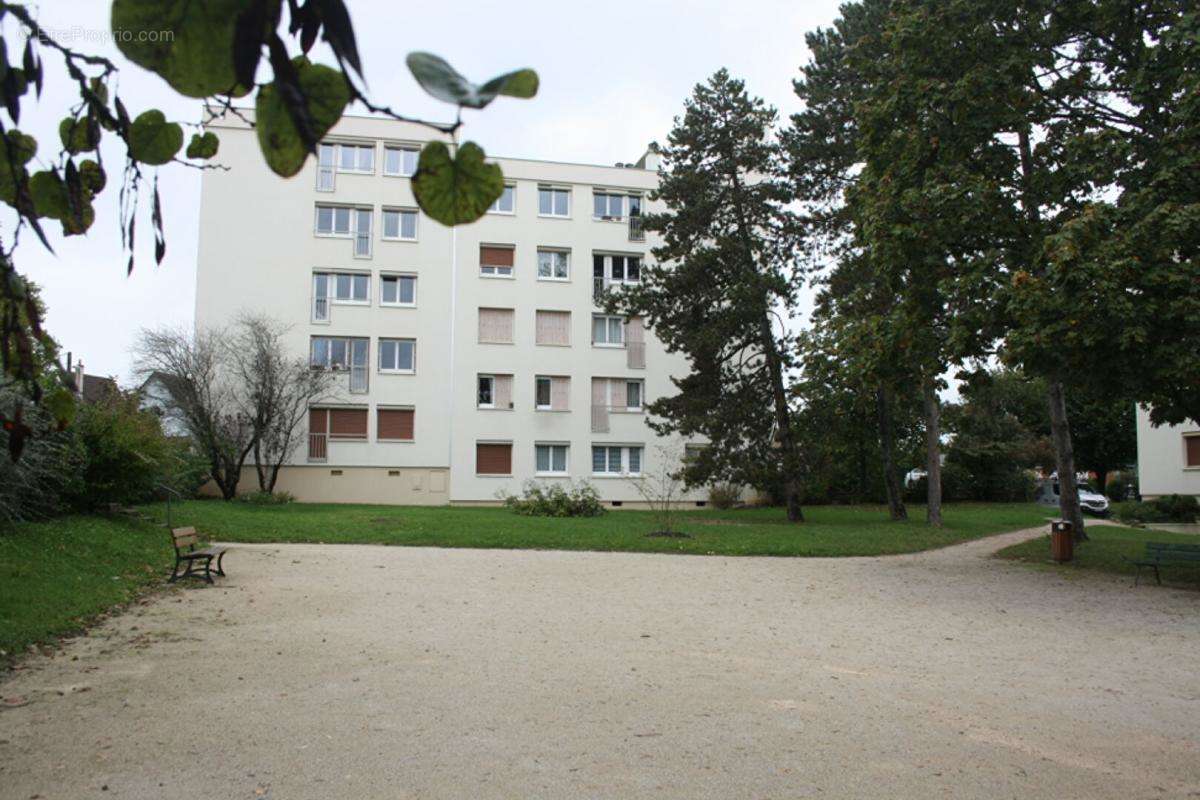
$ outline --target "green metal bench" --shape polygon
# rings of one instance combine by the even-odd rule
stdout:
[[[1176,543],[1146,542],[1145,552],[1142,558],[1137,560],[1126,559],[1138,568],[1135,579],[1135,587],[1139,582],[1142,567],[1148,567],[1153,568],[1157,584],[1161,586],[1160,566],[1175,563],[1200,563],[1200,545]]]

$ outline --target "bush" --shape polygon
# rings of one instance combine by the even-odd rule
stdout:
[[[243,494],[237,496],[237,501],[245,504],[269,506],[272,505],[284,505],[295,501],[295,496],[289,492],[283,491],[270,492],[260,491],[256,491]]]
[[[25,403],[23,409],[25,422],[38,433],[27,440],[20,459],[14,462],[9,456],[8,433],[0,428],[0,526],[22,521],[43,519],[69,511],[70,499],[81,491],[81,475],[84,459],[79,443],[71,430],[55,431],[53,422],[45,410]],[[0,391],[0,401],[6,409],[15,405],[14,393]]]
[[[1138,483],[1136,473],[1118,472],[1110,479],[1106,488],[1106,493],[1111,501],[1120,502],[1136,499],[1138,492]]]
[[[602,515],[605,511],[595,490],[586,480],[570,484],[568,489],[558,482],[545,487],[535,481],[526,481],[521,495],[501,495],[504,505],[517,514],[530,516],[571,517],[592,517]]]
[[[741,488],[731,483],[724,482],[715,484],[709,488],[708,497],[709,502],[714,508],[724,510],[730,509],[737,505],[741,504]]]
[[[1200,504],[1194,496],[1168,495],[1145,502],[1129,502],[1118,504],[1117,515],[1121,521],[1134,524],[1161,523],[1194,523],[1200,515]]]
[[[160,420],[154,413],[140,409],[138,395],[130,392],[110,392],[98,401],[80,403],[75,420],[70,429],[82,448],[84,456],[82,480],[72,501],[76,507],[86,510],[113,504],[131,504],[152,499],[159,493],[159,486],[165,482],[178,447],[163,434]]]

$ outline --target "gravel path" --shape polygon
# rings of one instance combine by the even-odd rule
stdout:
[[[909,556],[835,559],[740,558],[323,545],[239,546],[226,560],[231,576],[216,587],[171,591],[115,618],[53,657],[34,659],[0,685],[0,696],[27,698],[29,704],[0,711],[0,798],[475,798],[1161,798],[1200,797],[1200,592],[1132,586],[1130,579],[1059,575],[987,558],[991,552],[1040,529]]]

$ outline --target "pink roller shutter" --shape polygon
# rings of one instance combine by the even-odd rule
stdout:
[[[512,375],[494,375],[494,404],[496,408],[505,409],[512,407]]]
[[[593,433],[599,433],[608,432],[609,428],[608,401],[608,378],[592,378],[592,398],[591,429]]]
[[[536,343],[540,345],[569,345],[570,340],[569,336],[570,312],[537,310],[536,315]]]
[[[569,377],[551,377],[551,409],[558,411],[566,411],[569,407]]]
[[[643,322],[640,317],[631,317],[626,320],[624,330],[627,355],[627,367],[634,369],[645,369],[645,331]]]
[[[490,343],[513,343],[513,309],[479,308],[479,341]]]

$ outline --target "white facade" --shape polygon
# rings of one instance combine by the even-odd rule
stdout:
[[[436,134],[425,127],[376,118],[344,117],[327,137],[322,160],[312,158],[294,179],[280,180],[264,164],[253,129],[229,116],[211,122],[221,139],[219,161],[231,169],[204,172],[197,277],[196,323],[203,328],[226,325],[242,311],[262,312],[289,323],[292,347],[324,363],[351,362],[339,375],[339,390],[320,406],[346,413],[315,420],[309,441],[292,458],[280,484],[303,500],[394,503],[495,502],[498,491],[517,492],[524,480],[590,479],[605,500],[631,503],[641,499],[628,477],[610,471],[609,457],[619,458],[621,471],[655,472],[660,445],[682,456],[684,443],[656,441],[642,410],[651,399],[675,391],[670,379],[687,373],[686,359],[666,352],[638,320],[595,323],[594,267],[603,266],[605,282],[635,275],[655,244],[628,215],[632,202],[645,209],[657,179],[655,155],[648,154],[639,167],[608,167],[498,158],[512,192],[496,210],[473,224],[449,229],[419,213],[407,175],[422,144]],[[366,409],[366,437],[349,439],[325,433],[360,419]],[[482,474],[495,466],[505,444],[511,445],[510,470],[504,474]],[[322,342],[326,338],[366,339],[366,344]],[[385,426],[393,440],[381,438],[381,409],[389,419]],[[496,376],[481,395],[480,376]],[[537,470],[538,446],[545,466],[553,475]],[[592,341],[597,323],[603,335]]]
[[[1149,411],[1139,405],[1137,412],[1137,438],[1139,489],[1143,497],[1150,498],[1172,494],[1195,495],[1200,496],[1200,423],[1190,420],[1183,425],[1166,425],[1155,427],[1150,424]]]

